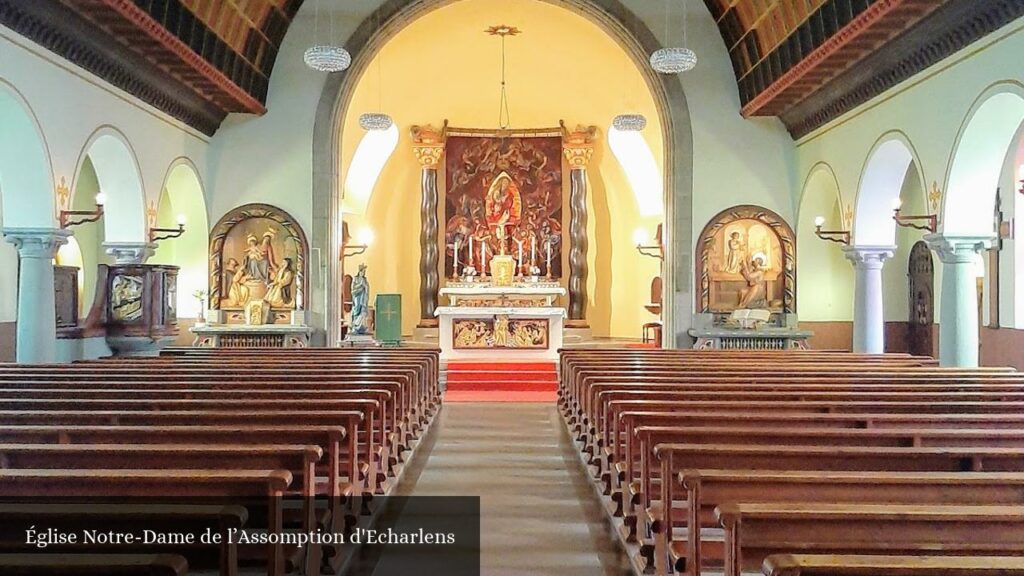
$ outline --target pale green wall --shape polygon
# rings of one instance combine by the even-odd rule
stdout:
[[[97,278],[97,268],[99,264],[110,264],[114,261],[105,251],[102,245],[104,241],[104,230],[103,221],[76,226],[72,229],[79,245],[83,262],[81,315],[88,315],[93,303]],[[72,210],[91,210],[95,208],[95,196],[100,190],[98,180],[92,163],[87,156],[83,161],[72,198]]]
[[[0,323],[15,321],[17,312],[18,255],[16,250],[12,244],[0,238]],[[3,206],[0,202],[0,222],[2,222],[3,212]],[[0,186],[4,185],[0,179]]]
[[[156,252],[150,262],[156,264],[169,264],[179,266],[178,285],[178,318],[194,318],[198,316],[199,304],[192,294],[197,290],[206,290],[208,285],[207,247],[208,227],[206,208],[201,186],[192,169],[185,165],[180,165],[171,171],[158,208],[157,226],[163,228],[176,228],[178,214],[186,216],[186,231],[181,237],[160,242]]]
[[[924,206],[923,191],[931,189],[934,182],[943,190],[959,132],[977,98],[992,86],[1004,82],[1024,84],[1024,69],[1020,65],[1020,55],[1024,53],[1024,20],[1020,20],[987,37],[800,140],[796,144],[797,173],[806,174],[819,162],[827,162],[835,171],[840,187],[844,192],[857,190],[868,155],[882,134],[895,130],[906,136],[917,156],[923,178],[912,178],[904,185],[903,196],[906,213],[919,212]],[[896,237],[900,253],[884,267],[886,320],[905,321],[907,315],[906,274],[906,255],[914,242],[922,236],[919,232],[901,231]],[[940,299],[941,267],[936,256],[936,310]],[[805,252],[801,258],[800,266],[821,266]],[[856,206],[856,199],[851,195],[847,202]],[[1011,269],[1005,267],[1003,275],[1012,275]],[[1003,291],[1003,301],[1013,296]],[[1003,180],[1009,184],[1011,178],[1005,174]]]
[[[843,229],[842,208],[842,195],[830,170],[826,165],[818,165],[807,178],[800,204],[798,225],[796,229],[797,239],[797,302],[799,319],[805,321],[851,321],[853,312],[853,295],[854,279],[852,265],[845,257],[837,244],[821,240],[815,236],[814,218],[821,216],[827,218],[823,230],[839,230]]]

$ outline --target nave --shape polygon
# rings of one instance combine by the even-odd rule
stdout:
[[[0,511],[9,521],[0,530],[0,570],[5,574],[250,575],[395,574],[372,554],[412,554],[426,574],[467,550],[378,548],[319,542],[296,547],[294,537],[311,533],[345,533],[382,526],[388,496],[480,498],[480,553],[471,566],[445,570],[452,574],[763,574],[767,576],[1024,575],[1024,457],[1024,378],[1012,368],[942,368],[930,357],[803,351],[697,351],[614,348],[561,350],[559,403],[444,403],[436,349],[214,350],[172,349],[155,358],[107,359],[63,365],[0,365]],[[237,529],[277,536],[257,546],[244,542],[52,542],[42,551],[23,535],[37,525],[72,532],[98,526],[116,533],[142,526],[164,533]],[[58,505],[53,496],[106,498],[105,505]],[[451,509],[424,523],[459,514]]]

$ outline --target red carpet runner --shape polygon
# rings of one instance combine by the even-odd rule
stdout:
[[[555,402],[558,382],[557,364],[553,362],[548,363],[452,362],[447,366],[447,388],[444,401],[453,402]]]

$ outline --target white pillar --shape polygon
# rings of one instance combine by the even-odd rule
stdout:
[[[108,242],[103,244],[106,253],[114,258],[116,264],[122,265],[133,264],[144,264],[148,259],[154,255],[157,247],[157,243],[144,243]]]
[[[855,287],[853,352],[879,354],[885,352],[882,277],[884,259],[894,256],[895,246],[848,246],[843,248],[844,254],[854,265],[856,278]]]
[[[961,236],[942,234],[929,234],[923,238],[936,253],[943,264],[942,272],[940,320],[940,366],[976,368],[979,364],[979,326],[977,292],[977,272],[976,268],[977,254],[991,245],[993,236]]]
[[[17,337],[16,354],[18,363],[50,363],[56,361],[56,320],[53,260],[59,247],[67,242],[71,232],[63,229],[35,228],[4,228],[3,234],[18,250],[20,266],[17,317]]]

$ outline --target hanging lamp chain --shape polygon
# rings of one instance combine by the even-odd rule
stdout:
[[[501,35],[501,85],[500,96],[499,119],[499,128],[504,130],[509,128],[511,124],[508,98],[506,84],[506,56],[505,35]]]

